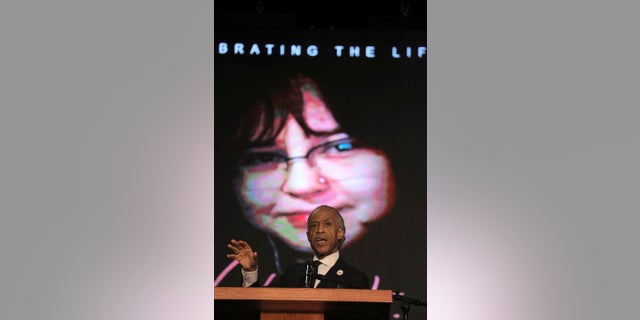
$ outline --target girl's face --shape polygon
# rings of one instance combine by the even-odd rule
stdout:
[[[388,159],[382,152],[359,145],[356,139],[343,132],[337,132],[339,125],[322,100],[309,91],[303,90],[304,103],[303,116],[309,128],[319,133],[307,136],[292,116],[287,119],[284,128],[277,137],[274,145],[248,149],[242,157],[239,176],[236,182],[236,189],[245,215],[255,226],[280,238],[293,248],[302,251],[311,251],[307,238],[307,219],[311,211],[321,204],[333,206],[340,211],[345,221],[346,233],[345,247],[363,236],[366,231],[364,224],[375,220],[387,214],[394,200],[395,192],[393,177]]]

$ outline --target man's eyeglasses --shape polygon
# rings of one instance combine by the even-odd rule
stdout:
[[[287,169],[289,161],[300,159],[308,159],[310,166],[316,166],[320,160],[337,159],[349,157],[350,151],[363,147],[355,138],[350,137],[333,141],[329,141],[312,147],[305,156],[298,156],[288,157],[284,151],[255,152],[251,151],[246,152],[239,158],[239,164],[240,168],[254,170],[263,171],[274,170],[283,167]]]

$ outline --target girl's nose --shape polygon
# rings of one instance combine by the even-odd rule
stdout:
[[[309,164],[308,159],[302,158],[297,158],[289,160],[286,177],[281,189],[282,191],[295,197],[302,198],[317,194],[326,190],[327,188],[326,179],[320,176],[317,169]]]

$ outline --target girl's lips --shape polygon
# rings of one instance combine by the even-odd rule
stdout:
[[[287,218],[290,224],[295,228],[300,229],[305,229],[306,231],[307,225],[307,219],[308,215],[306,214],[295,214],[287,216]]]

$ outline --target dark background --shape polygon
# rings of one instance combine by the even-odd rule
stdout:
[[[215,182],[215,268],[217,276],[229,263],[226,245],[231,238],[247,240],[260,255],[263,277],[274,271],[271,250],[263,233],[249,225],[239,208],[232,187],[233,170],[228,169],[236,165],[227,150],[235,129],[236,113],[248,106],[243,97],[268,85],[276,76],[292,74],[300,72],[314,78],[322,88],[326,99],[333,107],[340,123],[347,126],[349,132],[366,139],[366,143],[380,148],[388,154],[395,176],[397,187],[396,205],[386,217],[369,225],[369,232],[360,240],[342,251],[342,257],[368,274],[372,284],[375,276],[381,277],[379,288],[399,291],[412,298],[426,301],[426,177],[427,100],[426,83],[426,56],[419,58],[415,57],[417,46],[426,46],[426,32],[422,30],[396,29],[322,29],[280,28],[265,30],[253,27],[231,28],[216,31],[216,46],[219,42],[236,43],[297,43],[318,45],[320,54],[316,57],[266,56],[216,54],[215,59]],[[376,45],[376,59],[336,57],[332,51],[335,44],[367,46]],[[391,46],[413,47],[413,58],[392,59],[390,50]],[[220,286],[239,286],[241,273],[237,268],[221,282]],[[301,256],[288,250],[280,250],[283,269]],[[426,309],[415,307],[411,317],[426,318]],[[390,317],[401,314],[399,303],[394,303]]]
[[[215,28],[238,27],[252,27],[256,26],[276,28],[315,29],[400,29],[427,30],[427,1],[411,0],[401,0],[366,1],[362,0],[348,1],[285,1],[263,0],[242,0],[238,1],[215,1]]]

